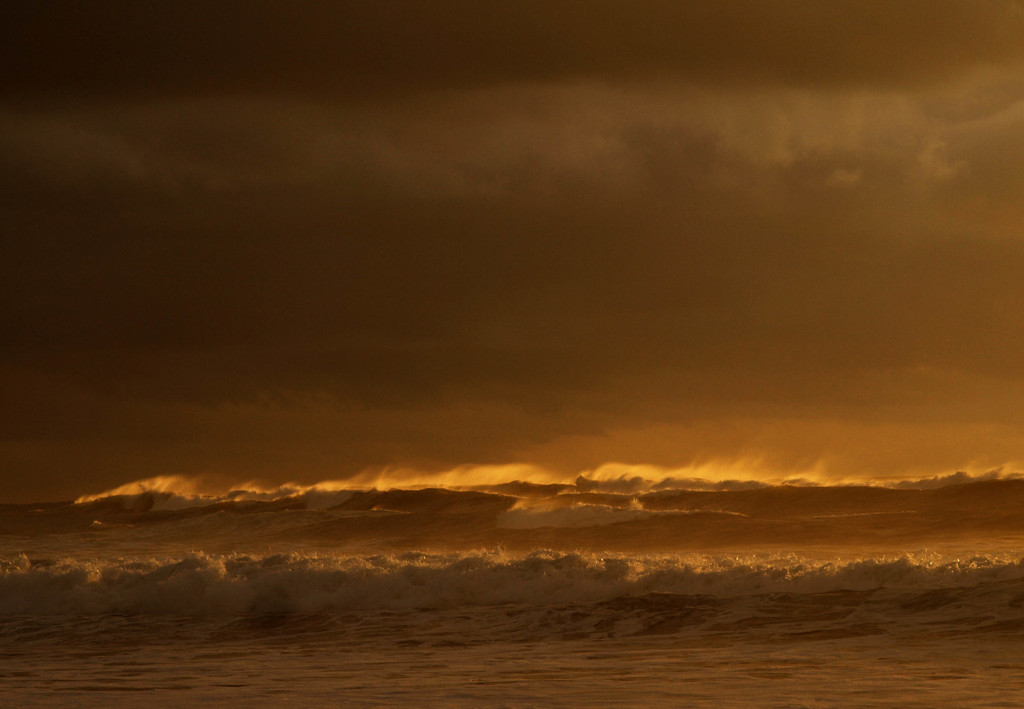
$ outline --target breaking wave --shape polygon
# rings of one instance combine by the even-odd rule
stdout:
[[[836,551],[902,551],[940,546],[1012,551],[1024,547],[1024,479],[994,478],[938,485],[900,486],[747,485],[734,489],[695,489],[665,485],[641,491],[580,480],[574,485],[514,482],[466,488],[348,489],[334,485],[286,486],[271,490],[241,489],[217,495],[168,489],[129,488],[68,503],[4,506],[0,519],[0,551],[49,555],[51,549],[87,547],[109,555],[124,555],[135,548],[160,553],[185,548],[221,553],[262,553],[293,549],[353,553],[408,551],[461,551],[494,547],[522,553],[541,548],[598,552],[760,551],[784,548],[793,552],[815,546]]]
[[[211,616],[263,613],[312,613],[399,609],[430,609],[509,604],[537,605],[591,603],[652,594],[711,595],[722,598],[779,593],[808,594],[886,589],[968,589],[984,584],[1013,584],[1018,593],[1024,580],[1024,561],[983,555],[963,560],[910,555],[842,562],[813,560],[792,555],[777,558],[763,557],[562,554],[548,550],[517,556],[499,552],[433,555],[417,553],[368,556],[277,554],[262,556],[191,554],[175,559],[39,560],[22,556],[0,560],[0,614],[75,615],[137,614]]]
[[[974,475],[961,471],[946,475],[917,479],[824,482],[805,478],[790,478],[772,481],[728,479],[724,480],[669,476],[656,480],[625,472],[616,475],[599,469],[593,472],[601,477],[589,477],[581,473],[572,483],[517,480],[506,482],[473,482],[469,472],[459,472],[456,484],[444,484],[453,474],[444,474],[431,484],[403,484],[399,475],[391,485],[380,485],[387,477],[367,478],[373,485],[358,485],[361,478],[351,481],[333,480],[307,485],[292,483],[271,487],[249,484],[221,492],[205,491],[200,480],[181,476],[164,476],[137,480],[103,492],[80,496],[74,503],[83,504],[109,502],[129,507],[147,506],[147,510],[177,510],[220,503],[266,501],[289,499],[301,501],[307,509],[325,509],[343,502],[353,493],[392,489],[418,490],[429,489],[488,492],[519,497],[547,497],[570,493],[584,494],[633,495],[678,491],[727,492],[759,490],[777,487],[818,487],[839,488],[862,487],[909,490],[927,490],[979,482],[1024,480],[1024,473],[996,470]]]

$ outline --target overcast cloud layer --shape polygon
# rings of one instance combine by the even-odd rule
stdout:
[[[1024,318],[1024,8],[1016,2],[733,2],[366,3],[230,2],[181,5],[23,3],[3,22],[0,122],[0,465],[6,501],[66,498],[154,475],[203,475],[226,482],[343,479],[383,466],[430,472],[466,465],[530,464],[566,478],[614,462],[741,476],[899,477],[1012,467],[1024,459]]]

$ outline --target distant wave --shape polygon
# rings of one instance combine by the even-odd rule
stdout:
[[[946,475],[918,479],[833,481],[792,478],[774,481],[752,480],[713,480],[690,477],[684,478],[669,476],[655,481],[636,475],[623,474],[594,479],[581,474],[572,483],[539,483],[522,480],[471,483],[464,474],[457,485],[418,484],[381,486],[377,485],[362,486],[353,481],[335,480],[306,485],[290,483],[274,487],[246,485],[223,492],[203,492],[199,481],[182,476],[166,476],[137,480],[100,493],[84,495],[75,500],[77,505],[108,501],[126,508],[145,508],[149,510],[176,510],[227,502],[248,502],[290,499],[301,501],[305,509],[326,509],[342,503],[354,493],[384,490],[408,490],[441,489],[484,492],[525,498],[548,497],[569,493],[591,493],[615,495],[641,495],[649,493],[680,491],[731,492],[783,487],[874,487],[886,489],[926,490],[978,482],[1024,480],[1024,473],[995,470],[975,475],[960,471]]]
[[[83,498],[75,503],[4,506],[0,519],[0,535],[19,538],[15,551],[86,542],[97,550],[177,544],[207,551],[265,551],[281,544],[358,552],[374,549],[462,550],[499,547],[521,551],[538,548],[601,551],[657,551],[823,547],[904,550],[938,545],[1010,550],[1024,546],[1024,479],[996,478],[920,487],[776,485],[710,490],[666,487],[644,492],[618,492],[588,485],[510,483],[475,489],[425,488],[421,489],[355,490],[326,486],[291,486],[268,490],[238,490],[219,495],[193,494],[156,490]]]
[[[325,509],[341,503],[353,494],[354,490],[329,483],[308,486],[288,485],[264,489],[253,487],[233,489],[225,493],[215,494],[198,492],[195,484],[187,479],[174,476],[167,478],[153,478],[136,481],[105,492],[81,496],[74,501],[78,505],[107,506],[142,512],[186,509],[224,503],[262,502],[289,499],[299,501],[305,509]]]
[[[1024,480],[1018,477],[974,479],[952,476],[947,485],[933,480],[932,484],[880,486],[764,485],[708,490],[662,485],[644,492],[621,492],[580,480],[577,485],[532,485],[521,482],[460,489],[437,488],[369,490],[287,486],[269,490],[236,490],[220,495],[202,495],[150,490],[129,494],[98,495],[80,498],[70,506],[50,505],[56,515],[63,509],[70,515],[94,515],[102,522],[106,516],[119,521],[142,519],[141,515],[165,519],[226,511],[241,512],[277,512],[292,510],[337,512],[388,511],[415,514],[472,514],[499,515],[503,527],[517,527],[602,525],[650,518],[664,512],[691,513],[700,512],[776,518],[809,517],[820,518],[902,513],[968,513],[981,518],[987,510],[1005,512],[1011,505],[1024,502]],[[34,508],[30,506],[7,506],[10,510]]]
[[[253,556],[193,554],[166,560],[124,558],[102,561],[16,557],[0,560],[0,613],[40,615],[139,614],[210,616],[258,613],[308,613],[522,604],[591,603],[655,593],[730,597],[777,593],[820,593],[885,589],[958,589],[993,583],[1018,583],[1024,581],[1024,564],[1018,560],[989,556],[952,560],[906,555],[841,563],[816,561],[789,554],[778,558],[758,557],[566,554],[542,550],[517,557],[498,552],[430,555],[418,553],[356,557],[332,555],[284,554]]]

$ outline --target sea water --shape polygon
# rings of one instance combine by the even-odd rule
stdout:
[[[926,489],[769,485],[713,490],[651,485],[626,491],[583,480],[573,485],[495,484],[474,489],[334,490],[317,487],[261,491],[239,490],[216,498],[161,492],[101,495],[66,503],[0,506],[0,706],[138,706],[250,705],[339,706],[852,706],[1024,706],[1024,518],[1024,480],[990,480]]]

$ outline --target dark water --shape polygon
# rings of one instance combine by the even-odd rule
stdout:
[[[508,484],[467,489],[356,491],[317,488],[235,493],[213,498],[153,492],[104,496],[76,503],[4,506],[0,515],[0,706],[244,704],[261,703],[470,706],[753,704],[777,706],[936,705],[1018,706],[1024,683],[1024,516],[1024,480],[990,480],[926,489],[866,487],[747,486],[743,489],[697,490],[651,485],[637,489],[582,480],[575,485]]]

